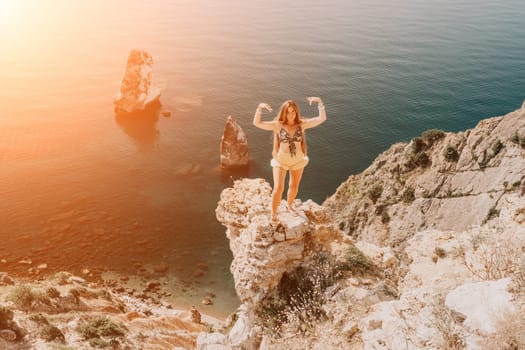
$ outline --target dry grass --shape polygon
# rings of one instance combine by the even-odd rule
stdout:
[[[33,308],[38,304],[51,305],[51,301],[45,292],[39,290],[33,289],[27,285],[20,285],[16,286],[8,296],[8,300],[12,301],[17,307],[23,310],[29,310]]]
[[[313,331],[317,322],[325,317],[322,307],[325,301],[324,293],[327,287],[343,276],[343,270],[347,269],[336,264],[323,254],[319,254],[312,259],[312,263],[307,267],[300,267],[292,272],[284,275],[275,293],[267,298],[259,305],[257,313],[269,335],[277,338],[284,337],[288,334],[307,334]]]
[[[491,234],[484,236],[479,235],[473,236],[472,241],[474,251],[463,256],[463,263],[472,274],[482,280],[495,280],[503,278],[510,277],[519,291],[525,292],[525,257],[522,252],[521,243],[513,237],[502,237],[496,232],[491,232]]]
[[[503,350],[518,350],[525,349],[525,315],[518,313],[511,313],[507,312],[500,316],[496,325],[496,331],[479,344],[483,350],[492,350],[496,349]]]
[[[465,349],[466,345],[464,337],[460,331],[454,319],[450,310],[444,305],[443,300],[441,300],[435,305],[433,310],[434,320],[434,326],[439,332],[441,336],[441,340],[439,345],[441,349],[458,350]]]
[[[356,273],[362,274],[368,272],[372,272],[376,267],[370,259],[366,256],[355,246],[351,245],[347,250],[346,259],[346,263],[345,268],[351,271],[355,274]]]

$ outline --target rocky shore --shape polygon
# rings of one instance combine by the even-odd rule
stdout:
[[[200,305],[187,310],[178,310],[161,299],[162,295],[160,282],[148,282],[142,291],[133,292],[125,289],[116,281],[103,285],[87,281],[83,278],[66,272],[60,272],[52,276],[35,280],[11,278],[7,273],[0,273],[0,349],[86,349],[101,348],[124,349],[194,349],[198,333],[222,328],[222,321],[199,313]]]

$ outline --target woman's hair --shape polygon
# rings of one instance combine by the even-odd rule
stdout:
[[[294,123],[295,125],[299,125],[301,127],[302,120],[300,116],[300,111],[298,105],[292,100],[286,100],[281,106],[278,114],[275,119],[281,124],[285,123],[287,119],[286,119],[288,107],[292,106],[296,113]],[[276,155],[280,145],[279,136],[274,131],[273,152],[273,156]],[[305,135],[303,131],[301,146],[303,152],[306,156],[306,148]]]
[[[280,108],[279,113],[276,118],[279,122],[279,123],[284,124],[286,121],[286,119],[288,107],[292,106],[295,110],[296,114],[294,122],[296,125],[301,123],[300,112],[298,105],[292,100],[287,100],[282,104]]]

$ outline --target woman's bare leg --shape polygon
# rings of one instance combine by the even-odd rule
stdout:
[[[302,169],[294,170],[290,170],[289,186],[287,196],[287,200],[289,211],[293,212],[291,213],[296,213],[292,205],[297,195],[304,168],[300,168]]]
[[[283,192],[286,173],[286,170],[279,167],[273,167],[273,174],[274,184],[272,193],[271,216],[271,221],[277,221],[277,210],[280,202],[282,198],[282,194]]]

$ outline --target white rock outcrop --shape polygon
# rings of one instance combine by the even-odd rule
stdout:
[[[291,271],[303,263],[307,255],[314,251],[323,250],[330,251],[330,245],[352,240],[343,235],[340,231],[326,224],[329,217],[324,208],[312,201],[303,202],[297,201],[296,205],[299,215],[295,216],[287,212],[283,201],[278,214],[281,224],[273,226],[270,222],[270,213],[269,209],[271,189],[268,183],[261,179],[243,179],[235,182],[233,187],[223,190],[216,212],[218,220],[227,227],[226,234],[230,241],[230,248],[233,254],[233,260],[231,270],[234,277],[236,290],[242,302],[248,305],[254,305],[263,299],[269,291],[276,287],[284,273]]]
[[[511,278],[499,279],[501,280],[466,283],[449,292],[445,299],[445,303],[448,308],[461,313],[467,317],[463,324],[474,332],[479,331],[485,334],[493,333],[496,329],[496,325],[499,316],[516,313],[516,308],[512,303],[512,294],[508,292],[511,282]]]

